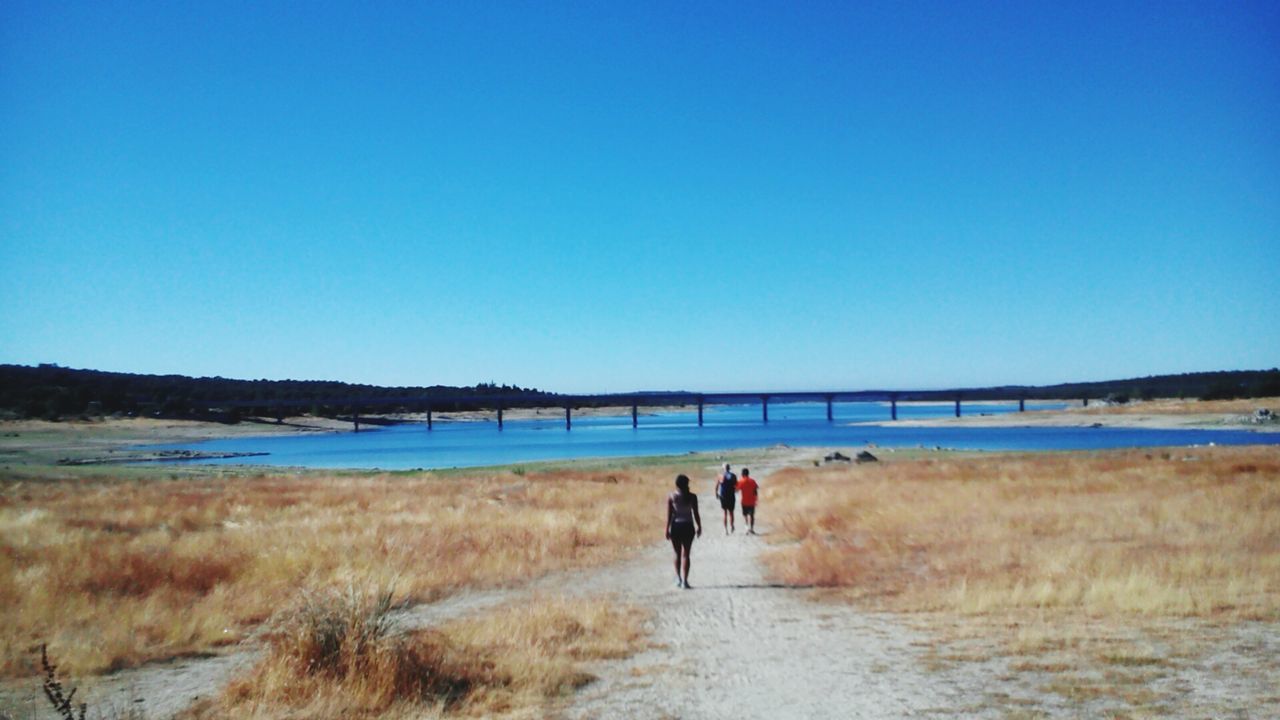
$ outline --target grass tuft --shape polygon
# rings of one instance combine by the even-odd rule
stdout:
[[[268,654],[252,674],[231,684],[224,697],[228,714],[240,714],[232,709],[255,711],[273,707],[303,708],[331,716],[375,715],[401,703],[426,703],[446,708],[463,696],[475,681],[474,668],[460,662],[448,644],[435,635],[398,636],[391,633],[391,591],[369,592],[350,584],[346,590],[311,594],[275,620],[268,641]]]
[[[463,713],[490,716],[551,706],[594,678],[580,667],[582,661],[626,656],[640,647],[646,613],[603,599],[540,599],[425,631],[396,633],[389,622],[390,592],[368,593],[350,589],[309,597],[275,621],[267,657],[249,674],[233,683],[217,702],[196,712],[202,717],[296,717],[323,718],[416,717]]]

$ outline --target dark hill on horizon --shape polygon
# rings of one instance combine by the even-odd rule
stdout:
[[[616,401],[619,395],[564,395],[510,385],[483,383],[469,387],[443,386],[387,387],[331,381],[275,380],[249,380],[171,375],[148,375],[68,368],[49,363],[36,366],[0,365],[0,417],[53,419],[118,414],[137,414],[233,421],[239,418],[232,406],[256,409],[266,416],[279,406],[328,417],[354,411],[359,400],[385,406],[400,399],[431,403],[436,410],[447,411],[484,407],[484,397],[500,399],[506,407],[554,406],[568,400],[586,405]],[[1000,386],[938,390],[894,390],[902,401],[948,399],[960,394],[969,399],[1105,399],[1115,402],[1162,397],[1213,399],[1280,396],[1280,369],[1269,370],[1204,372],[1039,386]]]
[[[556,397],[552,394],[516,386],[482,383],[468,387],[443,386],[389,387],[331,381],[291,380],[252,380],[174,375],[150,375],[67,368],[50,363],[37,366],[0,365],[0,411],[13,417],[53,419],[83,415],[140,414],[207,419],[237,419],[210,417],[209,410],[233,404],[267,409],[280,404],[316,415],[334,415],[351,411],[350,406],[329,404],[336,399],[359,399],[376,401],[388,398],[447,398],[461,395],[514,397],[530,404]],[[440,409],[461,409],[442,402]]]

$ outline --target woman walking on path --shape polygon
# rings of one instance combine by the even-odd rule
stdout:
[[[691,548],[695,536],[701,537],[702,527],[696,494],[689,492],[689,478],[681,473],[675,480],[677,490],[668,496],[667,513],[666,536],[672,543],[675,554],[675,570],[678,587],[689,589],[688,579]]]
[[[734,516],[735,504],[735,493],[738,480],[736,475],[732,472],[729,463],[725,463],[720,477],[716,486],[716,494],[720,501],[724,517],[724,527],[726,535],[736,531]]]

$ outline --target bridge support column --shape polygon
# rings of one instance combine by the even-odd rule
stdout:
[[[704,422],[704,399],[699,396],[698,403],[698,425],[699,427],[703,426]]]
[[[569,406],[565,406],[565,426],[567,431],[571,429],[571,409]]]
[[[831,396],[827,396],[826,401],[826,413],[827,421],[829,422],[833,421],[833,399]]]
[[[353,414],[353,420],[354,428],[353,432],[359,433],[360,429],[360,422],[359,413],[357,409]]]
[[[638,404],[635,402],[633,402],[631,410],[631,415],[633,429],[638,426]]]
[[[891,418],[894,422],[898,419],[897,414],[897,405],[898,401],[896,397],[891,397]]]
[[[497,419],[498,429],[501,430],[503,429],[503,409],[500,405],[497,409]]]
[[[1025,412],[1025,399],[1020,397],[1019,402],[1019,412]]]
[[[961,400],[958,396],[955,400],[955,417],[961,417]]]
[[[768,404],[769,396],[761,396],[762,402],[762,419],[763,423],[768,424]]]
[[[433,425],[432,408],[428,407],[426,410],[426,416],[427,428],[429,432],[433,429]]]
[[[1082,398],[1083,407],[1088,407],[1089,400],[1087,397],[1083,397],[1085,398]]]

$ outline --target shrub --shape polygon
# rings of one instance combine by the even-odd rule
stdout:
[[[392,591],[369,592],[352,584],[345,591],[308,594],[300,603],[277,618],[268,643],[268,656],[250,676],[233,684],[224,699],[232,706],[242,702],[306,707],[323,697],[324,710],[310,708],[322,715],[350,716],[383,711],[400,702],[452,704],[465,695],[473,680],[464,664],[455,660],[455,653],[437,633],[392,634]]]

